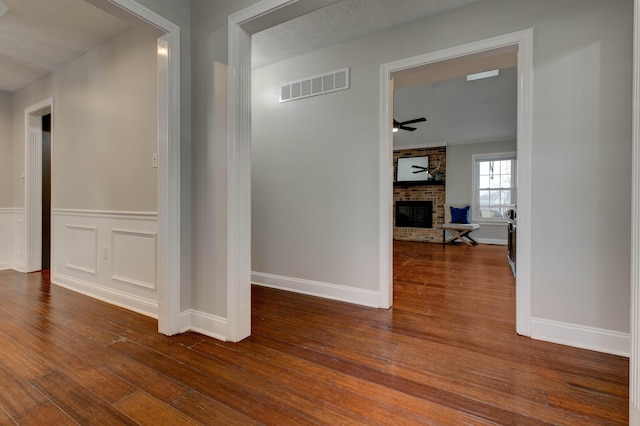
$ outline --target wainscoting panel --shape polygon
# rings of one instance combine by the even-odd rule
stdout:
[[[156,290],[156,270],[157,248],[157,233],[112,229],[112,279]]]
[[[156,289],[158,213],[136,212],[124,212],[54,209],[52,228],[52,264],[51,279],[53,283],[149,316],[157,317],[158,302]]]
[[[97,226],[86,226],[70,224],[65,224],[65,230],[64,237],[66,250],[65,255],[66,260],[65,265],[68,268],[89,273],[93,275],[97,274]]]
[[[14,240],[14,210],[11,208],[0,208],[0,270],[13,268],[13,260],[14,252],[13,248]]]
[[[7,269],[13,269],[20,272],[24,272],[24,239],[25,237],[23,225],[24,215],[24,209],[20,208],[0,208],[0,270]]]
[[[24,208],[19,208],[13,210],[13,265],[12,269],[22,272],[25,270],[25,245],[26,231],[24,225]]]

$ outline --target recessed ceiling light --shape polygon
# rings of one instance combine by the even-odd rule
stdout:
[[[467,75],[467,81],[471,81],[476,80],[492,77],[498,76],[499,75],[499,71],[500,70],[497,69],[493,70]]]
[[[1,17],[8,11],[9,7],[1,0],[0,1],[0,17]]]

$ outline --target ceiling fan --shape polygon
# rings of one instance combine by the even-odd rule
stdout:
[[[414,127],[410,127],[406,125],[411,124],[412,124],[420,122],[424,122],[427,121],[425,117],[415,119],[411,120],[402,122],[398,122],[398,121],[394,119],[393,122],[393,131],[396,132],[400,129],[414,132],[417,129]]]

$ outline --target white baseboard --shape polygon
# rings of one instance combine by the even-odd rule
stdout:
[[[252,272],[252,283],[258,285],[283,290],[336,300],[365,306],[379,308],[379,291],[367,290],[327,283],[275,275],[257,272]]]
[[[0,270],[14,270],[18,272],[24,272],[24,267],[11,261],[8,261],[4,262],[0,261]]]
[[[566,323],[538,318],[533,317],[531,321],[531,338],[600,352],[629,357],[630,351],[630,334],[608,330]]]
[[[496,245],[506,245],[508,244],[507,240],[499,239],[479,238],[474,238],[477,242],[481,244]]]
[[[103,301],[150,317],[157,318],[158,306],[157,301],[94,284],[77,278],[57,273],[54,273],[51,278],[51,283],[68,289]]]
[[[227,319],[221,317],[191,309],[182,312],[180,316],[180,324],[181,332],[192,331],[218,339],[218,340],[227,341],[228,339]]]

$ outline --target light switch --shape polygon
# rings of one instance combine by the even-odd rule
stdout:
[[[152,156],[152,166],[153,168],[157,168],[158,166],[158,155],[157,153],[153,153]]]

